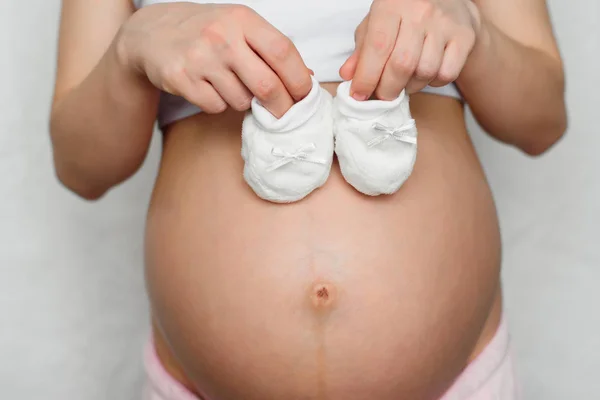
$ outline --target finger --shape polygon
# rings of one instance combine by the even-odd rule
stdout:
[[[365,33],[368,22],[368,17],[366,17],[357,28],[355,32],[355,50],[342,66],[340,69],[340,75],[343,79],[347,81],[352,80],[355,74],[360,52],[363,44],[364,40]]]
[[[441,36],[430,34],[425,39],[422,52],[417,67],[413,76],[406,85],[406,89],[408,93],[413,93],[421,90],[437,77],[438,72],[441,66],[444,53],[445,42]]]
[[[247,29],[244,29],[246,40],[248,44],[268,65],[279,77],[289,93],[294,100],[298,101],[304,98],[310,91],[312,87],[312,82],[309,69],[308,69],[293,42],[261,17],[256,14],[255,18],[250,18]]]
[[[359,51],[355,50],[352,54],[341,67],[339,73],[343,80],[348,81],[352,80],[355,74],[357,63],[358,65],[358,59]]]
[[[435,86],[442,86],[454,82],[458,77],[468,57],[468,50],[463,49],[456,41],[450,41],[446,46],[442,62],[436,78],[434,82]]]
[[[182,94],[185,99],[201,108],[205,112],[209,114],[215,114],[223,112],[227,109],[227,104],[209,82],[202,80],[196,80],[188,85],[182,90]]]
[[[295,103],[278,76],[268,65],[249,48],[243,44],[235,52],[235,56],[231,61],[230,67],[252,94],[257,97],[261,104],[278,119]]]
[[[424,38],[424,31],[407,22],[403,22],[400,27],[400,30],[395,47],[387,62],[379,84],[376,93],[377,98],[384,100],[392,100],[399,96],[412,76],[418,64],[423,46]]]
[[[394,48],[400,24],[400,18],[398,14],[388,9],[388,7],[380,5],[382,3],[374,3],[371,9],[369,20],[366,28],[366,32],[359,56],[357,65],[350,92],[355,99],[360,101],[370,98],[378,84],[387,61]]]
[[[208,74],[206,79],[211,83],[213,87],[225,102],[234,109],[238,111],[244,111],[250,108],[252,94],[240,80],[231,70],[221,68],[219,69],[213,69],[213,74]]]

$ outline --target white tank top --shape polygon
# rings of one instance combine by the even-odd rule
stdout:
[[[369,11],[372,0],[298,0],[294,1],[276,0],[247,0],[234,3],[249,6],[292,40],[300,53],[306,65],[314,71],[316,79],[322,82],[334,82],[343,80],[339,75],[339,69],[354,50],[354,32],[356,28]],[[158,118],[160,127],[176,121],[200,112],[199,108],[178,97],[162,94]],[[461,99],[461,95],[453,83],[440,88],[426,87],[422,91]],[[158,3],[173,3],[181,0],[133,0],[135,7],[139,8]],[[211,1],[192,1],[198,3],[232,4],[232,0],[213,0]]]

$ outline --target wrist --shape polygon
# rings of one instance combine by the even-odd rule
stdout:
[[[147,86],[152,86],[146,75],[142,64],[141,59],[138,55],[136,50],[139,46],[134,45],[135,40],[132,40],[132,35],[135,39],[135,34],[131,35],[131,31],[128,27],[128,22],[126,22],[117,33],[109,49],[109,59],[112,70],[116,70],[119,74],[140,85]]]
[[[129,102],[138,102],[142,98],[151,100],[155,98],[158,99],[159,90],[151,83],[141,69],[136,67],[121,35],[118,34],[105,56],[105,77],[112,99],[124,105],[130,105]]]
[[[475,44],[473,50],[474,51],[480,50],[481,47],[486,49],[490,47],[492,42],[492,34],[491,29],[492,27],[490,22],[485,17],[481,17],[479,27]]]
[[[115,66],[124,72],[136,75],[143,75],[143,71],[140,64],[135,56],[135,54],[132,50],[130,29],[128,29],[128,22],[125,22],[120,28],[113,41],[110,49]]]
[[[493,50],[494,43],[493,34],[493,28],[490,22],[485,17],[481,17],[475,43],[459,76],[458,81],[483,73],[485,69],[485,64],[489,59],[489,55]]]

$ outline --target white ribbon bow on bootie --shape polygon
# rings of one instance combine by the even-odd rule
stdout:
[[[376,146],[390,138],[400,141],[416,145],[417,141],[416,137],[410,135],[408,132],[415,128],[416,124],[414,118],[405,124],[395,128],[386,126],[379,123],[375,123],[372,128],[385,134],[375,137],[367,142],[367,147],[372,147]]]
[[[273,148],[271,152],[272,155],[280,158],[274,162],[266,168],[266,171],[270,172],[290,163],[294,161],[300,161],[307,162],[324,165],[328,163],[326,160],[318,158],[310,157],[310,153],[314,152],[316,150],[316,146],[313,142],[308,144],[304,145],[298,149],[293,153],[289,153],[279,148]]]

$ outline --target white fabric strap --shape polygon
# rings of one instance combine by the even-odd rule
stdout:
[[[391,138],[400,141],[412,144],[416,144],[418,139],[409,133],[417,126],[413,118],[408,122],[398,127],[389,127],[379,123],[375,123],[372,128],[385,134],[377,136],[367,142],[367,147],[374,147]]]
[[[279,148],[272,148],[271,155],[280,158],[266,168],[266,171],[270,172],[282,167],[294,161],[308,162],[322,165],[326,165],[327,161],[323,159],[312,157],[309,155],[316,150],[316,146],[313,142],[308,144],[304,145],[291,154]]]

